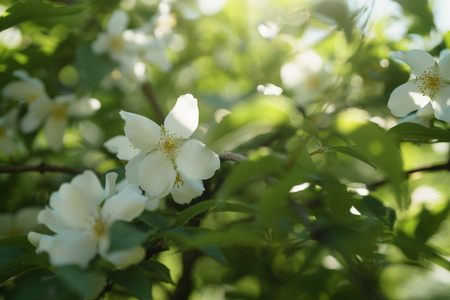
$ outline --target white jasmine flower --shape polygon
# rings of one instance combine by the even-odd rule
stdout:
[[[188,203],[192,199],[200,195],[204,191],[202,180],[210,178],[220,166],[219,157],[198,140],[188,139],[196,129],[198,125],[198,114],[197,100],[189,93],[178,98],[176,105],[167,116],[164,123],[161,127],[149,119],[139,115],[121,111],[122,118],[126,121],[125,132],[128,140],[141,152],[129,161],[126,167],[126,175],[130,183],[139,183],[149,197],[156,199],[161,198],[172,192],[175,201],[179,203]]]
[[[22,70],[17,70],[13,72],[13,75],[19,78],[21,80],[10,82],[4,87],[2,91],[2,96],[7,99],[11,99],[23,101],[29,104],[35,100],[44,97],[48,97],[45,91],[44,83],[40,79],[30,77],[26,71]]]
[[[64,183],[57,192],[52,193],[50,197],[50,206],[40,212],[38,216],[39,222],[45,225],[54,232],[54,236],[43,235],[32,232],[28,235],[29,241],[37,247],[36,253],[47,252],[52,264],[57,266],[74,264],[86,269],[91,260],[98,254],[103,258],[117,266],[124,268],[140,262],[145,257],[145,249],[141,246],[128,249],[109,252],[110,242],[110,236],[109,231],[112,224],[118,220],[130,222],[143,212],[147,199],[136,185],[129,185],[116,195],[115,187],[116,173],[107,173],[106,178],[106,187],[103,189],[96,175],[91,171],[86,171],[82,174],[75,176],[70,183]]]
[[[5,154],[9,156],[14,152],[15,148],[14,136],[15,132],[14,128],[16,125],[18,110],[17,108],[13,108],[7,113],[4,116],[0,117],[0,152]]]
[[[53,101],[46,97],[42,97],[32,102],[29,106],[28,111],[21,121],[21,127],[24,133],[28,133],[37,130],[45,119],[44,132],[50,148],[56,151],[61,149],[65,129],[67,126],[68,117],[88,117],[101,107],[100,102],[96,99],[86,96],[76,101],[76,96],[72,94],[57,96]]]
[[[97,38],[92,45],[93,52],[100,55],[108,52],[111,59],[120,63],[120,72],[125,75],[133,79],[144,80],[143,76],[136,74],[136,68],[142,60],[156,64],[164,71],[168,71],[171,66],[163,48],[162,44],[139,29],[135,30],[127,30],[129,19],[127,13],[117,8],[110,16],[106,24],[105,32],[99,34]]]
[[[21,45],[22,41],[22,35],[20,30],[16,27],[11,27],[7,29],[0,32],[0,45],[6,48],[11,49],[15,49],[19,47]]]
[[[429,111],[427,107],[430,103],[433,108],[435,117],[446,122],[450,122],[450,85],[448,84],[450,79],[450,55],[445,56],[438,64],[430,54],[424,51],[415,49],[416,50],[402,51],[396,52],[392,57],[404,62],[409,65],[413,74],[416,78],[396,88],[392,93],[389,99],[388,104],[392,114],[398,117],[404,117],[414,110],[419,110],[417,114],[422,114],[421,110]]]
[[[26,207],[19,210],[14,214],[8,213],[0,213],[0,238],[2,238],[17,235],[23,235],[28,233],[33,230],[36,231],[43,225],[39,225],[37,216],[42,209],[41,207]]]
[[[306,104],[316,99],[331,83],[331,77],[329,73],[325,71],[323,60],[314,50],[308,50],[299,54],[298,54],[293,62],[290,62],[283,65],[280,71],[281,79],[285,88],[287,89],[291,89],[296,97],[299,103]]]

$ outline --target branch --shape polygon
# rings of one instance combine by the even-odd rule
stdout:
[[[427,171],[430,172],[446,170],[450,171],[450,159],[448,162],[443,164],[425,167],[423,167],[411,170],[405,172],[404,176],[407,178],[412,174],[415,173]],[[387,183],[389,181],[386,179],[380,181],[372,183],[367,185],[367,188],[371,189],[375,189]]]
[[[148,99],[155,110],[157,114],[159,121],[160,124],[164,124],[165,117],[163,112],[160,106],[159,105],[155,95],[151,86],[149,83],[145,83],[142,85],[142,89],[144,93]]]
[[[64,166],[49,165],[42,162],[40,165],[33,166],[29,165],[8,165],[0,166],[0,173],[15,173],[31,171],[36,171],[42,174],[45,172],[59,172],[66,173],[74,175],[82,174],[85,170],[91,170],[99,177],[102,175],[94,170],[88,169],[75,168]]]
[[[240,163],[245,161],[249,159],[248,158],[242,155],[230,152],[222,152],[219,156],[219,157],[222,162],[225,161],[232,161]]]

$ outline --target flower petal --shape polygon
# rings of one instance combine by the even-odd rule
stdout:
[[[118,9],[116,9],[110,16],[106,24],[106,32],[111,35],[118,35],[125,31],[127,27],[129,22],[129,18],[126,12],[122,10]]]
[[[145,206],[148,198],[144,196],[138,186],[133,184],[130,184],[123,190],[116,195],[108,199],[105,203],[102,209],[102,215],[110,225],[117,220],[121,220],[130,222],[141,214],[145,208]]]
[[[109,38],[107,34],[105,33],[100,33],[97,35],[97,39],[91,44],[92,51],[96,54],[101,54],[106,53],[110,45],[109,42]]]
[[[116,194],[116,185],[115,185],[118,175],[118,174],[114,172],[110,172],[106,174],[105,179],[105,187],[103,199],[108,199],[110,198],[114,195]]]
[[[162,200],[158,198],[154,198],[148,197],[147,203],[146,205],[146,209],[151,211],[155,211],[159,206],[160,200]]]
[[[446,81],[450,81],[450,55],[446,55],[443,59],[442,58],[438,64],[439,70],[439,76],[443,78]]]
[[[144,151],[148,152],[152,151],[155,146],[160,139],[161,129],[157,124],[145,117],[139,115],[121,111],[121,116],[126,122],[125,129],[125,133],[130,142],[137,148]]]
[[[450,85],[445,84],[444,87],[435,92],[435,93],[433,97],[433,102],[434,114],[437,119],[450,123]]]
[[[422,83],[417,80],[415,84],[414,81],[410,81],[396,88],[391,94],[388,102],[388,106],[392,114],[398,117],[404,117],[413,111],[425,106],[431,99],[427,96],[423,96],[422,92],[420,91],[419,86]]]
[[[29,232],[27,236],[28,239],[31,244],[36,247],[39,247],[40,241],[43,240],[41,239],[47,235],[45,235],[34,232]]]
[[[21,127],[24,132],[27,133],[31,132],[37,129],[42,122],[48,115],[51,112],[52,104],[48,97],[42,97],[32,102],[29,106],[27,114],[22,118],[21,123]]]
[[[48,207],[45,208],[45,209],[40,212],[37,218],[38,222],[45,225],[52,231],[56,233],[57,233],[70,229],[65,225],[64,221],[58,212]]]
[[[199,120],[199,113],[197,105],[197,100],[191,94],[187,94],[179,97],[173,109],[169,113],[166,118],[164,124],[165,129],[171,134],[177,134],[177,137],[185,138],[185,139],[189,138],[192,134],[197,128]]]
[[[179,204],[185,204],[190,203],[191,200],[199,196],[203,193],[204,189],[202,180],[198,179],[191,178],[185,175],[179,170],[181,180],[183,180],[183,184],[179,184],[174,187],[171,191],[174,201]]]
[[[126,170],[126,174],[125,174],[129,183],[136,184],[140,185],[139,184],[139,176],[140,172],[141,164],[147,153],[143,151],[141,151],[141,152],[129,161],[125,168]]]
[[[101,107],[101,103],[96,99],[89,96],[85,96],[77,101],[74,101],[74,103],[70,104],[68,108],[68,115],[70,116],[83,117],[87,117],[91,116]]]
[[[418,120],[423,121],[428,121],[432,119],[434,119],[434,111],[432,103],[433,102],[429,102],[428,104],[418,110],[416,114]]]
[[[92,227],[94,221],[98,216],[98,206],[92,198],[87,189],[86,191],[73,184],[63,183],[57,193],[53,193],[50,197],[50,206],[59,213],[59,214],[64,221],[65,225],[73,229],[88,230]]]
[[[49,146],[53,151],[57,151],[61,149],[63,144],[63,138],[67,123],[67,119],[58,119],[52,116],[50,116],[47,120],[44,129],[45,136],[49,145]]]
[[[103,189],[99,179],[94,172],[90,170],[86,170],[81,174],[76,176],[72,179],[71,184],[76,186],[85,191],[88,191],[90,197],[94,202],[95,204],[100,205],[105,198],[105,190]]]
[[[18,70],[13,72],[15,76],[21,79],[21,81],[14,81],[9,83],[4,87],[2,91],[2,97],[7,98],[17,99],[25,102],[30,103],[34,100],[46,95],[44,86],[41,80],[34,78],[29,77],[28,73],[22,70]]]
[[[46,252],[49,254],[50,260],[53,265],[59,266],[73,264],[77,265],[82,268],[86,268],[91,260],[94,258],[97,252],[97,246],[98,242],[94,235],[89,232],[74,230],[60,232],[55,236],[44,236],[40,241],[39,246],[36,251],[37,253]]]
[[[217,154],[210,150],[202,143],[197,140],[189,140],[180,145],[179,152],[176,158],[176,164],[179,170],[183,172],[186,176],[198,179],[207,179],[213,176],[215,172],[220,166],[220,160]]]
[[[110,139],[103,144],[104,147],[110,152],[115,154],[118,153],[120,147],[128,143],[130,144],[128,138],[124,135],[119,135]]]
[[[435,65],[435,61],[433,57],[428,53],[422,50],[414,49],[407,51],[403,51],[401,50],[395,53],[392,57],[402,61],[409,65],[412,73],[416,76],[422,76],[423,72],[427,71]]]
[[[142,162],[140,167],[139,178],[140,185],[147,193],[151,197],[161,198],[167,195],[170,191],[174,183],[176,175],[176,171],[174,169],[173,163],[166,157],[165,153],[158,151],[153,151],[146,156]]]
[[[111,252],[109,254],[107,251],[110,246],[105,243],[101,243],[99,250],[101,256],[116,266],[121,268],[125,268],[131,265],[136,265],[144,259],[146,251],[142,246],[138,246],[133,248],[124,250]],[[101,245],[104,244],[105,246]]]

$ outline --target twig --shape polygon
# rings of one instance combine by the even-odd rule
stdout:
[[[155,110],[157,114],[160,124],[164,124],[165,117],[163,112],[158,102],[151,86],[149,83],[145,83],[142,85],[142,89],[144,93],[148,99]]]
[[[41,165],[30,166],[32,165],[8,165],[0,166],[0,173],[15,173],[31,171],[36,171],[42,174],[45,172],[59,172],[71,174],[76,175],[81,174],[87,170],[91,170],[99,177],[102,175],[94,170],[88,169],[75,168],[64,166],[49,165],[44,163],[39,164]]]
[[[222,162],[224,161],[228,161],[243,162],[247,160],[248,160],[248,158],[242,155],[230,152],[224,152],[220,154],[219,157]]]
[[[407,171],[404,175],[407,177],[412,174],[414,173],[426,171],[429,172],[446,170],[450,171],[450,159],[447,163],[433,166],[423,167]],[[367,188],[371,189],[375,189],[387,183],[389,181],[386,179],[380,181],[372,183],[367,185]]]
[[[105,285],[105,286],[98,296],[92,299],[97,300],[104,299],[106,294],[112,290],[114,286],[114,281],[113,283],[112,281]]]

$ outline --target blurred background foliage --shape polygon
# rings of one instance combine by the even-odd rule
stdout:
[[[63,150],[56,152],[50,150],[42,132],[14,135],[15,151],[10,155],[0,154],[1,165],[37,165],[41,163],[93,169],[101,174],[124,165],[102,146],[105,141],[123,133],[124,122],[118,114],[121,109],[141,114],[158,122],[158,115],[138,81],[128,79],[107,56],[95,56],[89,46],[103,30],[108,17],[114,9],[121,8],[130,16],[130,29],[140,27],[152,20],[172,66],[168,71],[146,62],[145,81],[166,115],[181,94],[191,93],[199,100],[200,124],[194,135],[215,152],[231,151],[247,156],[249,160],[240,164],[225,161],[214,177],[205,183],[206,192],[187,206],[178,205],[169,198],[155,211],[176,226],[158,230],[170,249],[152,257],[169,268],[174,285],[153,277],[152,294],[154,299],[312,299],[327,300],[350,299],[449,299],[450,289],[450,226],[448,215],[450,208],[449,167],[434,171],[413,172],[408,178],[404,172],[434,165],[445,165],[449,160],[449,136],[445,135],[430,139],[403,139],[387,131],[398,123],[386,106],[391,92],[409,79],[409,67],[392,60],[391,55],[397,50],[423,49],[438,59],[448,54],[450,40],[449,5],[446,0],[310,0],[189,0],[185,1],[129,0],[60,0],[46,2],[58,7],[84,6],[80,13],[36,19],[21,23],[0,34],[0,89],[16,79],[12,72],[21,69],[44,82],[47,93],[52,97],[63,94],[90,95],[100,101],[101,107],[93,117],[71,121],[65,133]],[[44,207],[50,194],[72,178],[70,174],[23,172],[12,174],[0,174],[0,213],[14,213],[25,207]],[[13,107],[19,107],[19,118],[26,114],[26,106],[14,99],[1,98],[0,114],[4,115]],[[120,283],[105,299],[133,299],[132,288]],[[14,283],[19,289],[37,290],[24,275],[40,278],[49,274],[32,271],[20,276]],[[32,299],[32,294],[15,293],[11,299]],[[0,10],[5,10],[15,2],[2,0]],[[448,131],[448,125],[436,122],[434,126]],[[0,285],[0,292],[10,289],[10,283]],[[63,280],[58,283],[73,289],[72,285]],[[77,299],[76,293],[64,297]],[[0,258],[0,267],[7,265]]]

